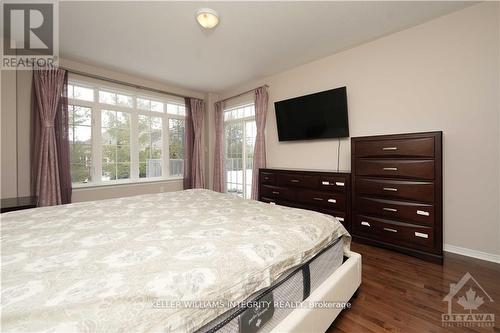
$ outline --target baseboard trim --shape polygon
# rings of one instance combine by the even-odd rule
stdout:
[[[448,244],[444,244],[444,251],[461,255],[475,258],[479,259],[496,263],[500,263],[500,255],[493,254],[475,250],[470,249],[457,246]]]

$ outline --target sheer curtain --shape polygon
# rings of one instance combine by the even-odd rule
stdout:
[[[203,100],[194,98],[186,98],[186,112],[187,114],[185,126],[186,136],[185,143],[184,188],[205,188],[203,159],[203,148],[202,144],[203,132],[203,124],[205,112],[205,103]]]
[[[224,193],[226,189],[225,158],[224,155],[224,102],[217,102],[214,104],[215,114],[215,141],[214,164],[213,187],[215,192],[216,191]]]
[[[49,206],[70,203],[72,191],[71,181],[68,124],[67,79],[67,71],[56,68],[48,69],[34,69],[33,74],[31,133],[31,169],[33,194],[37,197],[37,206]]]
[[[258,185],[259,169],[266,167],[265,135],[265,130],[267,117],[268,101],[268,96],[267,87],[263,86],[256,89],[254,93],[255,101],[255,110],[256,132],[252,171],[252,188],[251,199],[258,200]]]

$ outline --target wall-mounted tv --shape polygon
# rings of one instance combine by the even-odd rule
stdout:
[[[304,140],[332,138],[349,137],[347,99],[346,86],[334,89],[325,91],[281,101],[275,102],[275,108],[279,141]]]

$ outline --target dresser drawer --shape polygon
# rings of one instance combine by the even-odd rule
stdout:
[[[399,139],[375,140],[356,142],[355,145],[355,149],[354,153],[356,157],[430,157],[434,157],[435,153],[434,148],[434,138],[428,137],[430,138]]]
[[[317,182],[316,176],[310,175],[288,174],[280,174],[278,177],[278,186],[285,186],[311,188],[313,189],[316,188]]]
[[[408,223],[372,217],[360,215],[357,215],[353,222],[353,230],[358,234],[385,242],[407,247],[427,249],[432,249],[434,242],[434,234],[433,227],[421,226]]]
[[[333,193],[305,190],[297,194],[298,198],[301,202],[318,205],[327,208],[334,210],[345,210],[345,196],[339,194]]]
[[[356,179],[356,190],[357,194],[380,196],[391,198],[395,198],[419,201],[430,203],[434,202],[434,184],[431,182],[418,181],[388,180],[379,179],[361,178],[362,177]]]
[[[294,200],[295,200],[295,195],[294,191],[288,188],[278,187],[279,186],[262,185],[261,188],[261,196],[270,199]]]
[[[356,159],[356,173],[360,176],[374,176],[389,177],[412,178],[428,179],[430,180],[434,179],[434,160],[404,160],[382,159]]]
[[[272,185],[276,185],[277,183],[277,175],[274,173],[265,172],[261,172],[260,175],[260,182],[263,184]]]
[[[358,197],[356,200],[356,212],[363,214],[374,215],[399,220],[406,220],[432,226],[434,222],[435,215],[434,210],[434,206],[430,204],[408,202],[366,197]]]
[[[317,179],[318,183],[317,188],[321,190],[322,191],[332,191],[342,193],[344,193],[347,185],[347,181],[345,177],[327,176],[318,176]]]

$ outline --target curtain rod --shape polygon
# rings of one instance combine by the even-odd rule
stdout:
[[[265,84],[265,85],[260,86],[243,92],[233,96],[217,101],[217,103],[222,102],[228,101],[228,100],[236,98],[251,92],[254,91],[259,88],[264,87],[269,88],[269,85]]]
[[[130,87],[142,90],[145,90],[158,93],[171,95],[172,96],[183,98],[192,98],[192,97],[174,93],[153,88],[147,87],[126,82],[113,79],[78,71],[60,66],[58,68],[65,70],[70,73],[87,77],[108,82],[116,84],[124,85]]]

